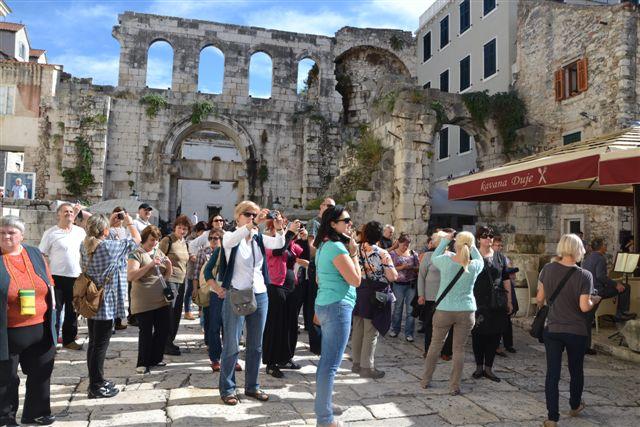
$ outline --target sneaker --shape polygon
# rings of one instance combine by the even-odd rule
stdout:
[[[268,365],[266,368],[266,372],[267,374],[272,376],[275,378],[283,378],[284,376],[283,372],[275,365]]]
[[[573,409],[572,408],[569,412],[569,415],[572,417],[577,417],[580,413],[582,411],[585,409],[585,403],[586,402],[582,401],[581,402],[578,407],[579,408]]]
[[[119,389],[114,387],[112,388],[108,388],[103,386],[97,389],[89,389],[88,394],[88,399],[110,398],[115,396],[119,393]]]
[[[397,337],[398,336],[398,332],[392,331],[390,333],[389,331],[389,336],[393,338]]]
[[[212,365],[210,365],[213,372],[219,372],[221,368],[220,362],[219,361],[215,361],[210,364]]]
[[[71,342],[63,346],[65,349],[74,350],[82,350],[82,345],[74,341]]]
[[[52,424],[56,421],[56,417],[53,415],[47,415],[39,417],[28,419],[23,417],[21,420],[21,424],[27,424],[46,425],[50,425]],[[13,424],[17,426],[19,424]]]
[[[147,367],[143,366],[139,366],[137,367],[136,368],[136,373],[139,374],[146,374],[150,373],[150,369]]]
[[[414,342],[414,337],[412,336],[407,336],[406,339],[406,341],[411,343]]]
[[[188,312],[184,314],[184,319],[189,320],[195,320],[196,318],[192,313]]]
[[[361,378],[366,378],[377,379],[382,378],[386,375],[384,371],[380,371],[374,368],[360,368],[360,370],[359,374]]]

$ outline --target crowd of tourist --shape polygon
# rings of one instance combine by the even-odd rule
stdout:
[[[448,228],[435,229],[424,251],[412,248],[412,237],[401,232],[396,239],[394,226],[371,221],[356,229],[347,209],[328,198],[321,203],[317,217],[305,223],[245,200],[235,207],[233,225],[217,214],[206,223],[181,215],[175,219],[171,232],[164,236],[151,222],[153,207],[142,202],[135,219],[119,206],[109,216],[87,212],[66,202],[57,207],[58,223],[43,234],[39,248],[23,244],[25,225],[18,217],[4,216],[0,220],[0,425],[15,425],[18,408],[18,364],[27,378],[21,423],[52,424],[56,418],[51,414],[49,386],[57,344],[72,352],[84,349],[78,342],[78,312],[87,317],[88,340],[86,360],[89,375],[88,398],[111,398],[120,391],[105,375],[104,364],[112,333],[128,326],[138,326],[137,374],[145,375],[166,364],[164,355],[181,356],[176,340],[182,318],[193,320],[200,317],[212,371],[217,373],[222,403],[233,406],[240,402],[236,381],[241,340],[244,344],[244,396],[267,402],[270,396],[260,388],[259,370],[263,363],[267,375],[283,379],[288,371],[302,368],[294,359],[300,327],[308,332],[310,350],[321,357],[317,363],[315,409],[318,425],[336,425],[333,389],[335,376],[350,339],[352,371],[363,378],[381,379],[386,373],[375,364],[376,344],[381,335],[413,342],[417,333],[424,332],[424,372],[419,386],[429,388],[438,359],[453,360],[448,392],[461,395],[465,344],[470,336],[476,365],[472,378],[501,382],[493,369],[496,355],[515,354],[511,318],[518,309],[514,286],[515,268],[502,251],[502,241],[490,227],[478,226],[475,234]],[[557,247],[557,258],[541,269],[536,301],[550,305],[544,339],[547,357],[546,395],[548,412],[547,426],[553,426],[559,419],[558,394],[562,353],[566,348],[569,359],[571,416],[576,416],[583,408],[583,359],[590,346],[591,316],[601,298],[618,297],[617,320],[629,320],[628,287],[607,278],[604,242],[594,238],[588,257],[582,240],[576,235],[563,235]]]

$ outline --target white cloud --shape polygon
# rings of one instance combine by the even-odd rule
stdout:
[[[326,35],[330,36],[334,34],[336,30],[349,24],[348,17],[339,13],[331,11],[321,11],[316,13],[310,14],[297,10],[285,10],[278,8],[274,8],[267,10],[253,11],[246,16],[246,24],[271,29],[312,34]]]
[[[118,80],[119,58],[118,54],[112,55],[81,55],[70,52],[65,52],[59,55],[54,55],[49,58],[49,62],[53,64],[60,64],[64,66],[64,71],[71,74],[75,77],[92,77],[95,84],[116,85]]]

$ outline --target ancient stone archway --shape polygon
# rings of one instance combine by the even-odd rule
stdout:
[[[179,122],[170,130],[161,147],[162,153],[162,186],[167,196],[163,198],[166,202],[160,209],[162,215],[168,218],[174,218],[177,210],[177,201],[178,183],[179,179],[233,182],[237,184],[238,200],[228,201],[234,204],[243,199],[253,198],[257,171],[254,144],[248,132],[238,123],[227,117],[220,116],[211,116],[201,123],[193,124],[190,118],[186,118]],[[222,134],[229,138],[234,143],[240,154],[243,162],[224,161],[208,159],[185,159],[180,156],[182,144],[189,136],[202,131],[214,131]]]

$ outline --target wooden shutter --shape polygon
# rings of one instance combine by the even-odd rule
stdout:
[[[560,101],[564,99],[564,73],[563,69],[558,69],[555,73],[555,77],[554,79],[555,83],[554,87],[555,91],[555,99],[556,101]]]
[[[577,61],[577,80],[578,78],[577,87],[579,92],[587,91],[588,87],[588,62],[587,58],[585,58]]]

